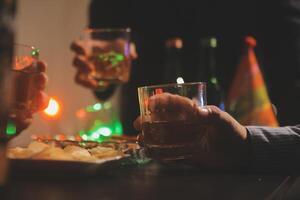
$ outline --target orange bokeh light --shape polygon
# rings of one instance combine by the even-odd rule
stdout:
[[[83,109],[81,109],[76,112],[76,117],[82,119],[86,117],[86,111]]]
[[[44,109],[43,113],[47,116],[53,118],[58,116],[60,112],[61,108],[60,104],[59,103],[55,98],[51,97],[50,98],[48,105],[46,109]]]

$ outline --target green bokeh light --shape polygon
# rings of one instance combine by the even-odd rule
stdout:
[[[213,37],[210,39],[210,45],[212,48],[216,48],[217,46],[217,39]]]
[[[100,128],[99,128],[97,132],[100,134],[98,135],[106,136],[110,136],[112,134],[112,130],[110,128],[106,127],[102,127]]]
[[[104,106],[100,103],[95,103],[97,104],[87,106],[85,110],[88,112],[96,112],[102,109],[103,107]]]
[[[87,112],[93,112],[94,111],[93,106],[87,106],[86,109]]]
[[[16,134],[16,125],[12,122],[8,122],[6,128],[6,133],[8,136],[12,136]]]
[[[107,110],[111,108],[112,104],[110,102],[106,102],[105,104],[104,102],[104,109],[108,109]]]
[[[88,141],[88,140],[100,142],[107,140],[113,136],[116,135],[122,135],[123,133],[123,128],[121,122],[120,123],[118,112],[114,111],[112,103],[109,101],[102,103],[103,102],[98,102],[94,104],[86,106],[85,111],[93,115],[90,115],[97,118],[95,119],[90,122],[89,122],[88,126],[78,132],[82,139]]]
[[[101,110],[102,106],[100,103],[97,103],[93,105],[93,109],[96,111],[97,111]]]
[[[218,82],[216,77],[212,77],[210,80],[211,83],[215,84],[219,83]]]
[[[34,57],[39,57],[40,50],[38,49],[34,49],[33,51],[32,49],[31,55]]]
[[[116,135],[122,135],[123,131],[122,125],[120,121],[118,120],[113,121],[110,123],[105,123],[99,120],[95,120],[94,124],[91,129],[86,131],[84,130],[79,131],[79,135],[81,136],[83,140],[89,140],[101,142],[106,140],[110,138],[111,136]]]
[[[111,52],[103,53],[98,55],[98,60],[100,61],[109,62],[112,66],[116,66],[121,62],[124,60],[124,55],[121,54],[114,51],[109,51]]]
[[[101,135],[97,132],[93,132],[91,136],[93,139],[97,140],[100,136]]]

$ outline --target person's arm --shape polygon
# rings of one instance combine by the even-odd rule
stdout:
[[[265,127],[251,126],[247,126],[248,135],[251,146],[251,169],[262,171],[283,171],[285,172],[300,171],[300,125],[292,126],[275,128]]]
[[[132,3],[130,1],[126,0],[118,1],[120,0],[93,0],[91,4],[90,3],[89,14],[89,27],[92,28],[119,28],[132,27],[132,23],[131,25],[132,20],[130,20],[132,14],[131,7]]]
[[[194,102],[181,96],[164,93],[163,94],[155,95],[150,98],[148,102],[151,113],[151,119],[155,121],[170,121],[179,116],[182,120],[199,124],[206,126],[207,131],[203,137],[207,143],[209,148],[205,148],[201,144],[195,147],[197,150],[194,154],[192,160],[204,167],[212,169],[234,169],[251,171],[288,173],[293,172],[300,172],[300,125],[295,126],[275,128],[258,126],[243,126],[227,113],[214,106],[210,106],[200,107],[196,106]],[[134,127],[138,130],[142,130],[142,119],[140,116],[134,123]],[[199,135],[204,134],[200,132]]]

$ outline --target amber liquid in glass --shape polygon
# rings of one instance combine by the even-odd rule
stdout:
[[[160,160],[175,160],[189,158],[196,151],[199,144],[203,135],[206,131],[206,127],[202,125],[196,123],[192,123],[184,121],[174,121],[172,122],[147,122],[143,123],[143,130],[144,138],[145,152],[148,157]]]
[[[34,72],[29,69],[25,69],[21,70],[13,70],[12,72],[14,83],[14,99],[12,107],[12,110],[25,110],[29,112],[35,112],[37,108],[35,107],[36,103],[34,101],[36,100],[37,90],[34,84],[35,83],[34,76],[35,72]]]
[[[93,58],[93,62],[96,69],[92,72],[92,76],[95,80],[100,81],[107,81],[115,83],[123,83],[128,82],[130,75],[131,62],[130,59],[121,54],[119,54],[120,58],[121,61],[117,61],[115,62],[107,60],[101,60],[98,58]],[[98,54],[97,57],[101,57],[101,54]],[[106,56],[105,54],[103,57]]]
[[[129,53],[129,43],[121,39],[117,39],[109,42],[105,41],[98,41],[98,43],[106,44],[102,48],[94,47],[92,51],[93,53],[89,58],[90,62],[94,65],[94,70],[91,75],[95,80],[102,81],[107,81],[117,83],[123,83],[128,82],[130,74],[131,65],[131,61]]]

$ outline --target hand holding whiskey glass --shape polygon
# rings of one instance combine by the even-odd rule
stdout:
[[[128,82],[130,77],[131,63],[131,59],[136,57],[133,46],[130,42],[130,29],[126,28],[127,29],[86,29],[82,31],[79,39],[72,43],[71,48],[77,55],[74,59],[73,64],[78,70],[76,77],[76,81],[82,85],[94,89],[99,89],[111,84],[120,84]]]
[[[173,160],[190,158],[194,154],[194,150],[199,146],[206,132],[206,126],[202,124],[197,123],[197,107],[202,107],[206,105],[206,87],[205,83],[199,82],[197,83],[171,84],[163,85],[147,86],[138,88],[138,92],[141,116],[139,121],[141,126],[143,141],[146,155],[152,158],[160,160]]]
[[[45,73],[46,69],[46,64],[43,62],[38,60],[39,50],[31,46],[20,44],[15,44],[14,47],[15,52],[12,61],[12,69],[10,73],[10,81],[11,85],[8,92],[11,93],[10,98],[8,104],[8,113],[6,119],[1,120],[0,125],[1,132],[0,137],[9,139],[10,138],[21,132],[21,131],[29,126],[32,120],[32,114],[36,112],[41,110],[46,107],[48,102],[48,98],[44,91],[47,81],[47,77]]]
[[[0,184],[0,188],[6,183],[8,163],[6,157],[6,150],[8,141],[30,125],[32,118],[32,114],[46,107],[48,103],[48,97],[43,91],[47,81],[47,77],[45,73],[46,69],[46,65],[43,61],[38,61],[39,50],[30,46],[18,44],[13,46],[15,51],[14,55],[12,59],[12,65],[10,69],[8,63],[11,63],[11,62],[7,62],[7,67],[5,81],[1,82],[3,102],[4,104],[0,113]],[[11,58],[5,58],[10,60]]]
[[[205,97],[203,88],[196,87],[197,83],[186,86],[183,84],[176,84],[156,86],[150,86],[142,87],[138,89],[141,114],[134,123],[135,128],[142,131],[138,141],[144,147],[146,155],[154,159],[161,160],[168,160],[187,159],[203,167],[210,169],[236,169],[247,168],[251,159],[251,148],[248,137],[247,129],[227,113],[212,105],[205,105]]]

